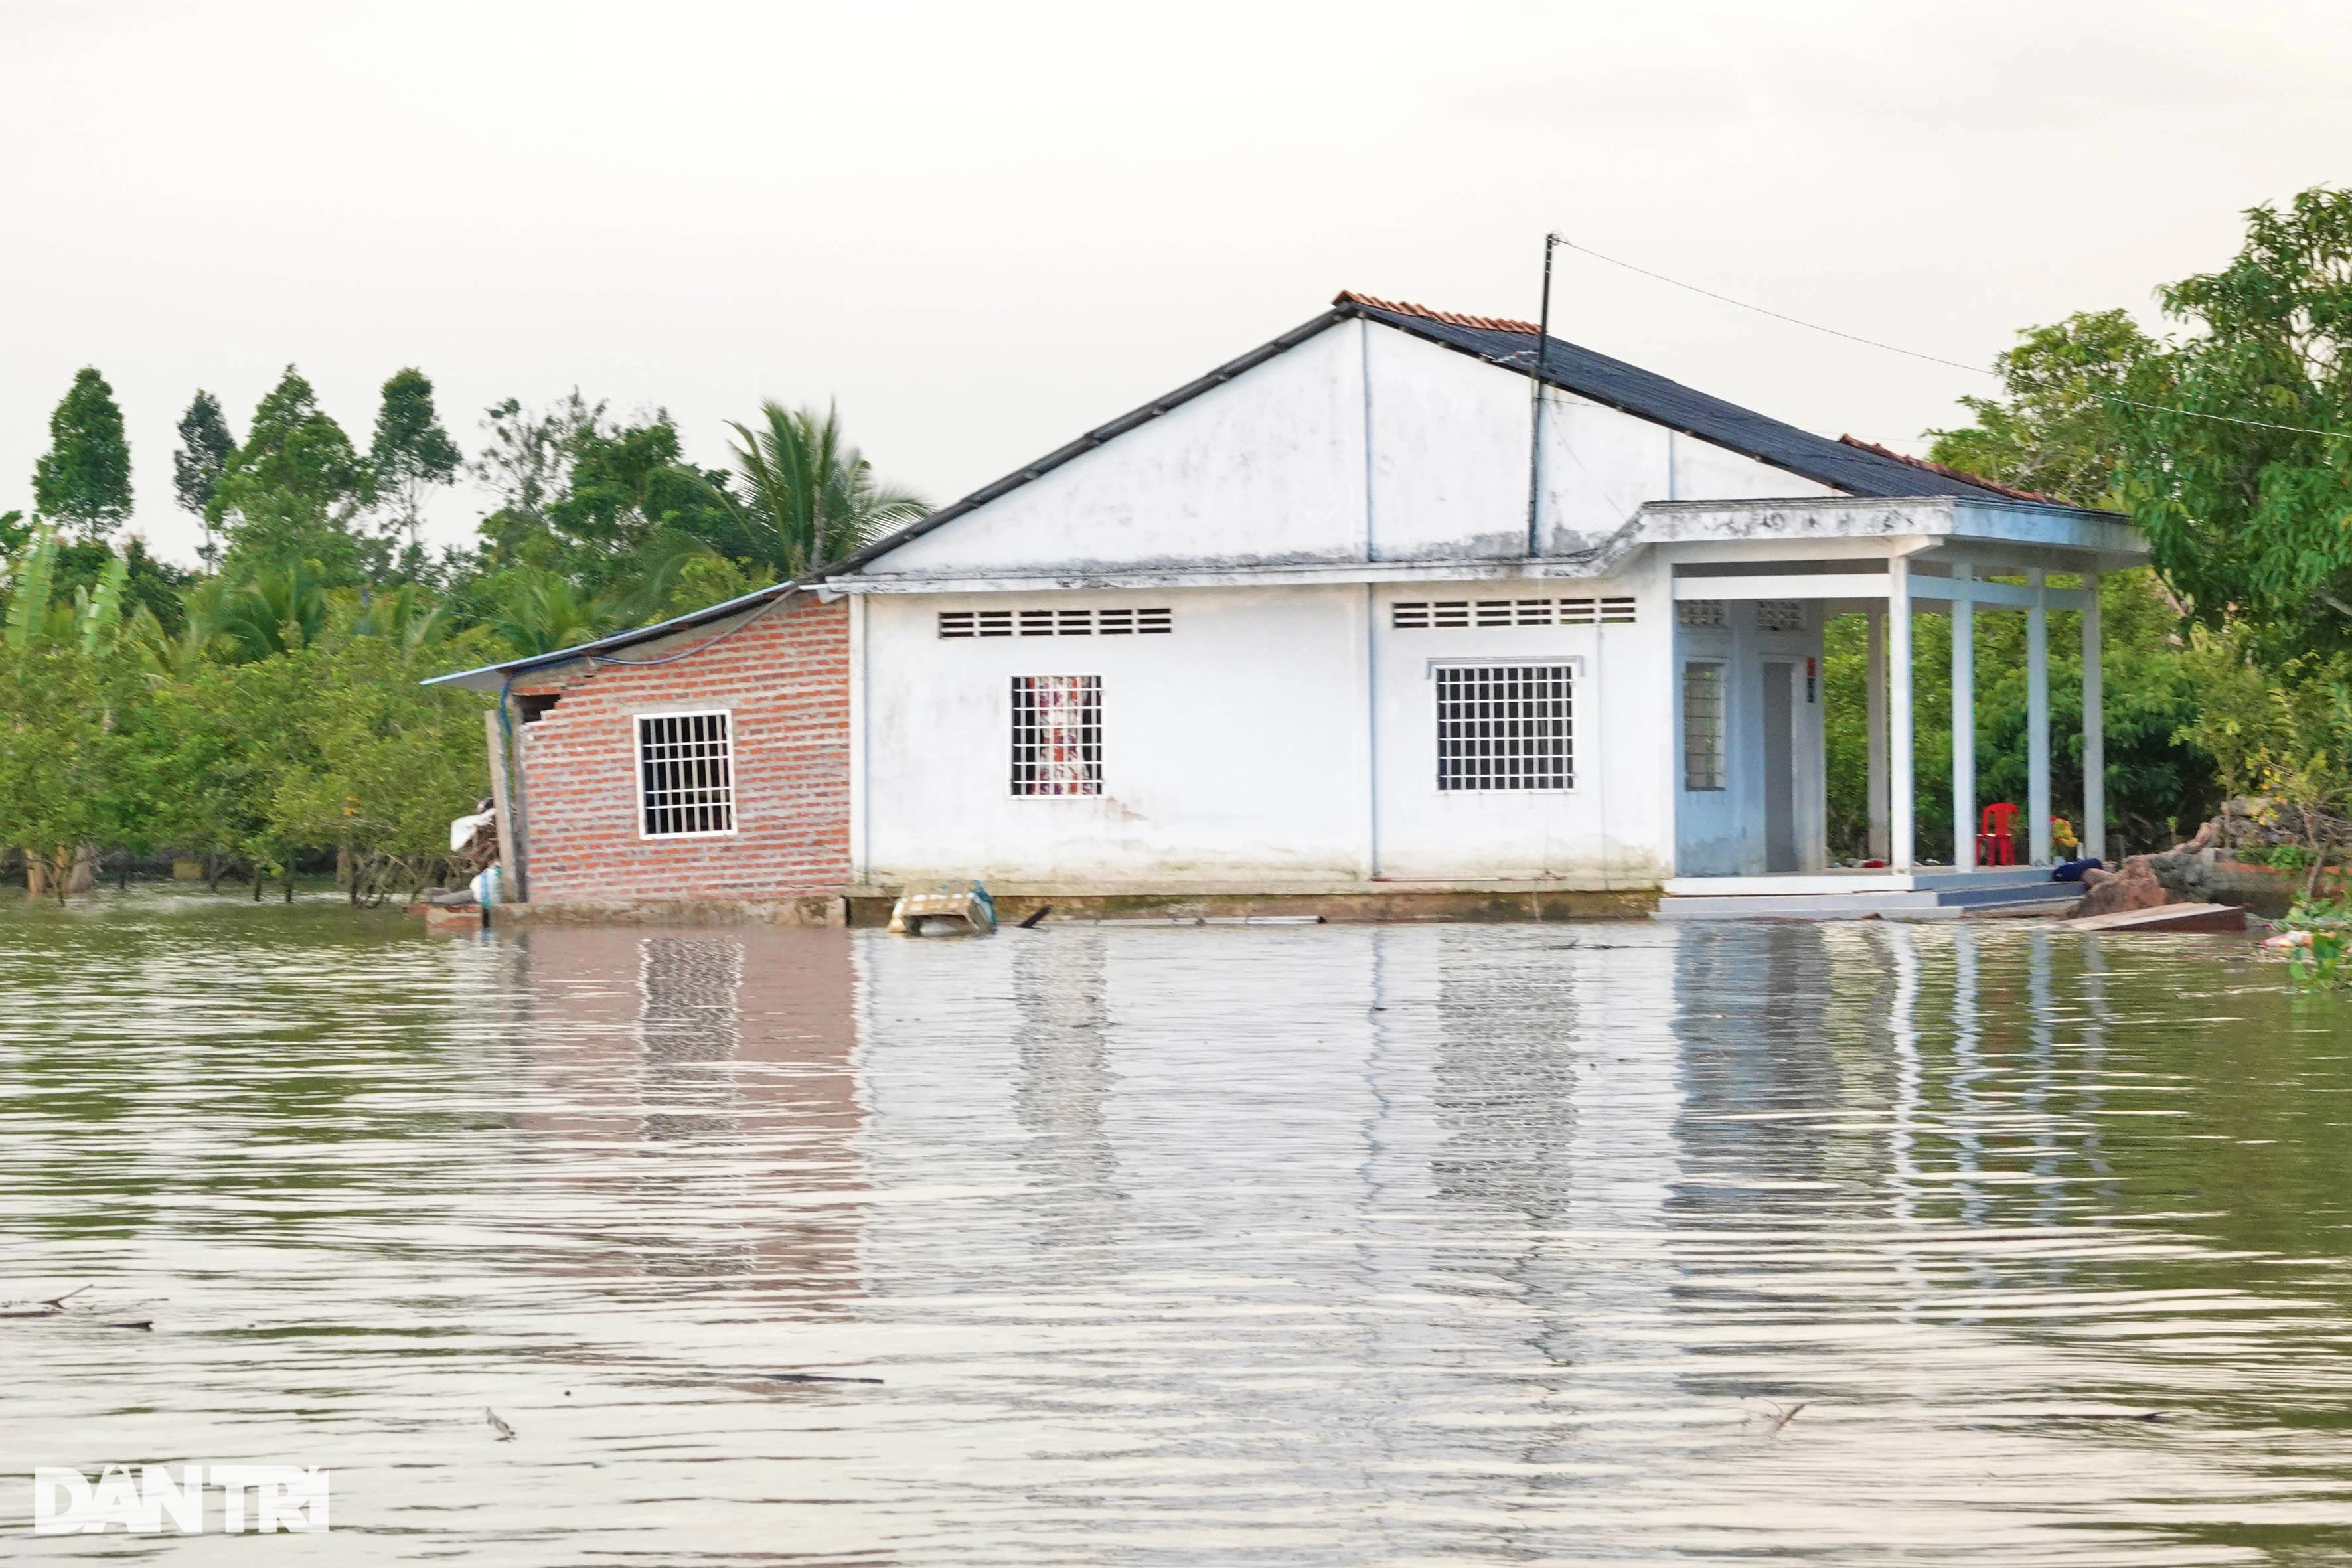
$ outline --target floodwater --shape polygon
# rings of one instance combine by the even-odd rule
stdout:
[[[273,1561],[523,1563],[1306,1564],[1756,1562],[2136,1564],[2344,1561],[2352,1551],[2352,1007],[2299,995],[2247,938],[2081,938],[2019,922],[1979,926],[1055,928],[959,942],[806,931],[572,930],[431,938],[394,917],[139,891],[67,912],[0,908],[0,1298],[32,1300],[88,1285],[57,1317],[0,1320],[0,1555],[248,1561],[226,1537],[32,1536],[32,1467],[254,1462],[330,1468],[332,1534],[279,1538]]]

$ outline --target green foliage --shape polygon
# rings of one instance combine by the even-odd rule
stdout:
[[[2129,850],[2168,847],[2211,811],[2218,801],[2213,764],[2195,735],[2200,685],[2174,636],[2177,618],[2148,572],[2109,574],[2101,582],[2105,736],[2109,825]],[[1975,616],[1978,804],[2026,801],[2024,615],[1980,606]],[[1824,631],[1824,696],[1828,753],[1830,840],[1833,851],[1858,858],[1866,844],[1866,622],[1857,615],[1836,617]],[[1952,847],[1949,621],[1923,614],[1915,622],[1914,718],[1917,841],[1921,854],[1948,858]],[[2080,614],[2055,610],[2050,614],[2048,662],[2053,736],[2053,800],[2059,816],[2082,796]]]
[[[517,563],[552,568],[554,563],[549,510],[568,492],[575,448],[583,434],[598,429],[605,405],[586,403],[576,389],[543,412],[528,409],[518,399],[509,398],[487,410],[482,423],[488,436],[468,468],[477,480],[491,491],[498,503],[479,525],[488,563],[494,570]]]
[[[2127,373],[2154,345],[2125,310],[2075,313],[2059,325],[2032,329],[1995,363],[2005,395],[2000,398],[1964,396],[1959,401],[1977,419],[1970,427],[1933,431],[1932,459],[2004,484],[2081,506],[2111,505],[2123,454],[2118,404]]]
[[[64,547],[46,530],[9,563],[10,594],[0,647],[0,843],[14,843],[62,879],[79,847],[103,845],[142,852],[163,847],[238,859],[263,874],[282,874],[299,852],[332,849],[380,883],[388,866],[410,881],[438,867],[449,818],[471,807],[484,788],[479,698],[418,685],[435,668],[479,662],[505,652],[486,630],[455,631],[430,594],[411,584],[363,601],[356,589],[330,589],[315,563],[290,562],[234,584],[215,577],[186,589],[176,635],[132,595],[133,560],[119,554],[65,603],[55,584]]]
[[[180,507],[204,520],[204,534],[199,554],[207,568],[215,564],[216,552],[212,537],[212,502],[238,447],[219,401],[211,393],[199,389],[176,426],[181,444],[173,456],[175,498]]]
[[[208,611],[226,645],[226,656],[236,661],[252,662],[298,651],[316,644],[329,623],[328,581],[316,562],[297,561],[257,573],[251,580],[212,599]]]
[[[774,584],[775,578],[766,568],[749,568],[721,554],[701,553],[682,558],[650,617],[656,620],[668,619],[730,600]]]
[[[845,443],[836,411],[789,410],[772,400],[763,404],[758,428],[730,422],[738,437],[731,450],[745,490],[740,501],[729,498],[733,517],[741,531],[739,547],[728,551],[787,580],[803,576],[814,567],[842,559],[894,528],[918,519],[929,509],[919,496],[880,483],[857,448]]]
[[[10,563],[8,607],[5,624],[5,645],[18,651],[37,640],[47,623],[59,541],[53,532],[42,531]]]
[[[587,593],[571,579],[541,568],[520,565],[499,574],[494,591],[495,608],[488,624],[516,658],[552,652],[599,637],[621,627],[624,618],[619,605]]]
[[[2219,631],[2198,628],[2185,666],[2200,690],[2200,712],[2184,731],[2213,757],[2224,787],[2231,793],[2272,796],[2305,809],[2342,816],[2352,804],[2352,650],[2315,650],[2281,659],[2264,658],[2265,640],[2258,628],[2241,622]]]
[[[2279,923],[2289,942],[2288,951],[2291,973],[2299,984],[2310,988],[2338,988],[2352,986],[2352,963],[2347,962],[2352,949],[2352,893],[2339,892],[2329,898],[2305,894]]]
[[[207,510],[207,520],[225,524],[229,546],[224,570],[233,575],[293,562],[313,561],[335,582],[356,581],[366,563],[366,552],[350,527],[362,501],[364,474],[361,461],[340,426],[318,407],[312,387],[289,365],[278,384],[257,405],[247,440],[230,461]]]
[[[431,859],[446,852],[448,821],[472,806],[486,788],[480,700],[467,694],[421,688],[400,644],[385,637],[354,637],[335,646],[309,648],[282,661],[289,706],[277,734],[271,786],[265,816],[269,835],[287,846],[331,846],[362,856]]]
[[[2121,407],[2123,496],[2150,540],[2156,563],[2175,593],[2208,627],[2235,617],[2256,626],[2271,657],[2313,645],[2352,646],[2352,192],[2320,187],[2300,193],[2284,211],[2267,205],[2248,211],[2245,245],[2227,268],[2185,279],[2158,292],[2166,313],[2193,330],[2136,361],[2125,386],[2137,406]]]
[[[100,539],[129,520],[131,510],[131,459],[121,415],[108,384],[94,367],[80,370],[50,419],[51,447],[37,460],[33,479],[36,510],[52,521],[68,524],[84,539]]]
[[[94,590],[84,589],[79,607],[81,628],[79,646],[84,657],[94,657],[101,648],[117,641],[123,619],[124,591],[130,563],[120,556],[107,563]]]
[[[129,538],[120,552],[101,542],[61,542],[55,566],[54,592],[69,599],[78,590],[95,591],[102,578],[120,562],[124,569],[123,591],[126,615],[143,607],[169,627],[179,626],[183,592],[194,580],[192,574],[159,561],[148,552],[144,542],[134,534]]]
[[[366,476],[369,496],[390,508],[394,529],[406,536],[411,552],[421,550],[418,540],[424,495],[427,488],[453,483],[462,459],[460,452],[440,423],[433,395],[433,383],[420,371],[413,367],[401,370],[384,383]]]
[[[61,537],[54,522],[0,516],[6,602],[0,609],[0,837],[59,876],[98,849],[173,850],[282,877],[298,859],[332,852],[358,888],[424,876],[442,864],[448,819],[470,808],[486,787],[479,697],[420,686],[436,671],[544,653],[744,595],[919,513],[921,503],[878,485],[834,418],[768,405],[761,433],[739,427],[753,491],[739,500],[733,474],[693,467],[667,415],[618,423],[578,395],[535,412],[510,399],[488,411],[487,437],[469,470],[497,495],[476,552],[428,563],[415,538],[424,495],[456,477],[460,458],[434,411],[431,382],[412,368],[388,379],[371,450],[362,458],[290,365],[236,445],[216,398],[199,392],[180,422],[174,494],[207,522],[206,572],[193,577],[155,561],[142,546]],[[369,506],[407,535],[409,546],[358,527]]]

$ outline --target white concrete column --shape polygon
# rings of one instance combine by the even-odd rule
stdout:
[[[1976,868],[1976,828],[1977,823],[1974,719],[1973,603],[1963,585],[1973,576],[1969,565],[1956,563],[1951,569],[1954,585],[1950,605],[1951,646],[1952,805],[1955,839],[1952,865],[1960,871]]]
[[[1912,607],[1908,558],[1897,555],[1889,560],[1887,621],[1887,676],[1890,868],[1906,874],[1915,868],[1915,815]]]
[[[2027,583],[2033,597],[2028,611],[2026,659],[2028,667],[2027,731],[2029,774],[2030,863],[2039,866],[2053,862],[2050,728],[2047,668],[2047,622],[2045,573],[2039,568],[2029,571]]]
[[[2081,579],[2084,596],[2081,626],[2083,663],[2083,750],[2084,789],[2082,822],[2078,827],[2084,855],[2104,859],[2106,856],[2104,741],[2103,647],[2098,574],[2084,572]]]
[[[1886,611],[1885,605],[1874,605],[1867,609],[1866,665],[1866,772],[1867,858],[1885,861],[1890,856],[1888,780],[1886,657]]]

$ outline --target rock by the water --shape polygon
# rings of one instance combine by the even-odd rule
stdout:
[[[2102,878],[2068,913],[2076,919],[2162,907],[2178,900],[2158,878],[2148,855],[2128,857],[2114,875]]]

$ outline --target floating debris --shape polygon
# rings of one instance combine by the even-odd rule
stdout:
[[[925,890],[908,889],[895,903],[887,930],[894,933],[921,936],[992,934],[998,925],[993,900],[982,883],[972,880],[942,883]]]

